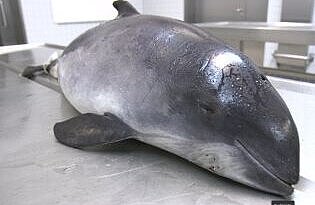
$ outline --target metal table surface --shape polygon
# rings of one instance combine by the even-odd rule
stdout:
[[[119,204],[199,204],[225,204],[236,205],[255,204],[259,205],[271,204],[271,200],[282,200],[283,198],[255,190],[221,177],[212,174],[172,154],[151,146],[133,140],[109,146],[102,146],[88,150],[81,150],[70,148],[56,142],[52,129],[55,122],[64,120],[78,114],[62,95],[54,90],[41,85],[35,82],[21,77],[15,72],[2,66],[0,72],[0,204]],[[301,145],[301,178],[291,198],[298,204],[310,204],[315,201],[315,148],[315,130],[313,125],[315,121],[315,86],[308,83],[299,83],[295,81],[284,81],[278,78],[269,78],[288,104],[299,130]],[[10,64],[19,59],[11,58]],[[12,52],[11,57],[17,54]],[[36,58],[36,54],[30,57]]]

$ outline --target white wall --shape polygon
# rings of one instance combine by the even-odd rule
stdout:
[[[315,74],[315,61],[313,61],[308,67],[306,71],[306,72]],[[308,53],[308,54],[314,56],[315,58],[315,45],[311,45],[313,46],[309,46]],[[314,2],[313,9],[312,19],[312,23],[315,27],[315,0]]]
[[[67,45],[74,39],[79,35],[88,29],[99,24],[97,23],[78,23],[56,24],[53,19],[53,14],[51,0],[20,0],[22,13],[24,20],[25,27],[27,40],[28,43],[49,43],[63,45]],[[129,0],[137,9],[140,13],[148,14],[159,15],[171,17],[183,20],[184,18],[184,0]]]
[[[99,24],[97,23],[85,23],[63,24],[58,24],[54,23],[52,11],[51,0],[20,0],[21,8],[24,21],[25,28],[27,40],[28,43],[50,43],[62,45],[68,45],[72,40],[85,31],[90,28]],[[129,0],[139,11],[142,11],[143,4],[143,0]]]
[[[184,20],[184,0],[143,0],[143,12],[144,14],[148,14],[164,16],[170,17],[182,20]]]
[[[282,10],[283,1],[281,0],[269,0],[268,3],[267,22],[281,22]],[[267,42],[265,43],[264,52],[264,58],[263,65],[264,67],[273,68],[277,68],[277,64],[276,60],[273,56],[274,52],[278,50],[278,43]]]
[[[58,25],[53,22],[51,6],[50,0],[20,0],[21,7],[27,39],[27,43],[51,43],[63,45],[67,45],[70,41],[76,37],[81,33],[86,30],[98,24],[95,23],[75,24],[70,24]]]

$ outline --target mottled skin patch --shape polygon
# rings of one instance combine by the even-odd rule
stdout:
[[[198,27],[169,18],[145,15],[128,15],[102,24],[86,32],[73,41],[65,50],[59,61],[59,83],[66,97],[81,113],[92,113],[101,114],[108,112],[117,116],[130,127],[137,131],[136,139],[172,152],[193,162],[215,173],[264,191],[282,195],[290,195],[294,189],[289,185],[297,183],[299,175],[299,144],[297,131],[294,122],[286,105],[274,88],[253,62],[248,57],[220,41]]]

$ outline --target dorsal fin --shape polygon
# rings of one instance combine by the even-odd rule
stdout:
[[[118,18],[126,17],[139,14],[139,12],[127,1],[122,0],[118,0],[113,2],[113,6],[117,9],[118,13],[117,19]]]

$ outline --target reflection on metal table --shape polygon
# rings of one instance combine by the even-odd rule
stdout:
[[[0,123],[0,204],[127,204],[230,204],[234,205],[247,204],[271,204],[271,200],[283,200],[277,196],[261,192],[212,174],[174,155],[151,146],[135,141],[129,141],[109,146],[103,146],[88,150],[81,150],[70,148],[56,142],[52,129],[55,122],[69,118],[78,114],[59,92],[53,89],[57,82],[46,80],[34,79],[45,86],[21,77],[17,74],[26,66],[34,63],[39,64],[46,60],[51,53],[60,49],[44,46],[32,49],[0,55],[1,66],[0,71],[0,110],[1,114]],[[301,178],[292,197],[296,204],[309,204],[314,201],[315,183],[314,165],[315,131],[312,124],[315,120],[315,86],[311,84],[271,77],[271,81],[287,103],[299,129],[301,145]]]

